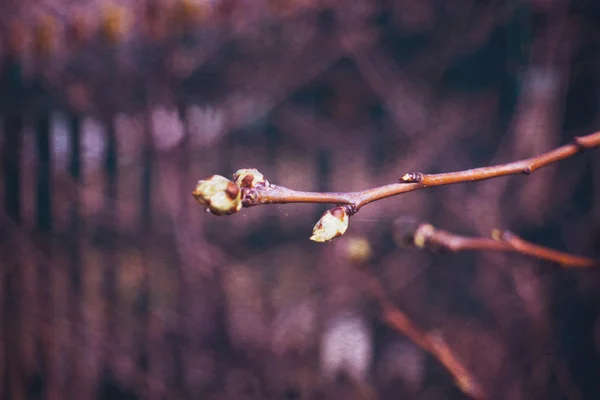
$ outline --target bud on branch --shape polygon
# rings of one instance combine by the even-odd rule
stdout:
[[[577,256],[551,249],[528,242],[507,231],[493,230],[490,238],[463,236],[439,229],[427,223],[417,223],[416,221],[400,219],[396,223],[396,239],[401,245],[412,246],[422,249],[437,250],[445,250],[451,252],[467,251],[472,250],[481,251],[512,252],[545,260],[558,264],[566,268],[579,268],[598,267],[600,263],[590,258]]]
[[[305,203],[321,203],[338,204],[335,208],[326,212],[315,226],[310,239],[317,242],[326,242],[344,234],[348,227],[349,217],[357,212],[364,206],[373,202],[417,190],[439,186],[490,179],[508,175],[523,174],[528,175],[539,169],[572,156],[584,150],[600,147],[600,131],[586,136],[574,138],[573,143],[562,146],[541,155],[510,163],[441,174],[425,174],[417,172],[404,174],[398,182],[357,192],[316,192],[298,191],[270,184],[258,170],[249,168],[239,170],[233,175],[234,182],[216,174],[209,179],[199,181],[193,194],[197,201],[206,207],[208,211],[216,215],[232,214],[244,207],[268,204]],[[493,247],[526,253],[517,238],[511,235],[511,241],[505,238],[491,246],[486,242],[486,248]],[[416,247],[425,247],[434,227],[428,226],[422,229],[415,243]],[[564,257],[546,252],[533,251],[530,245],[528,254],[541,258],[566,261]],[[562,262],[563,265],[574,264]],[[581,264],[581,259],[575,263]]]
[[[238,211],[242,208],[241,195],[241,188],[233,182],[222,176],[218,175],[214,175],[205,180],[199,180],[193,193],[197,202],[205,206],[208,211],[215,215],[227,215],[232,214]]]
[[[256,169],[240,169],[234,173],[233,177],[235,184],[242,188],[249,188],[266,187],[270,186],[269,182],[264,178],[263,174]]]
[[[398,182],[357,192],[312,192],[298,191],[270,184],[257,169],[240,169],[233,176],[233,181],[218,175],[199,181],[193,193],[196,200],[214,215],[232,214],[244,207],[268,204],[303,203],[323,203],[338,204],[335,208],[326,211],[314,227],[310,239],[316,242],[327,242],[344,234],[348,228],[349,218],[367,204],[404,193],[431,187],[483,180],[509,175],[522,174],[528,175],[541,168],[572,156],[581,151],[600,146],[600,131],[583,137],[575,138],[574,142],[535,157],[505,164],[439,174],[408,173],[403,175]],[[442,248],[451,251],[474,250],[497,251],[510,251],[558,263],[565,267],[597,267],[598,263],[592,259],[570,255],[527,242],[508,232],[494,231],[491,238],[466,237],[440,230],[429,224],[420,224],[413,220],[400,236],[400,242],[423,249]],[[484,398],[483,392],[477,381],[439,335],[424,330],[411,321],[406,314],[394,307],[377,280],[369,277],[373,281],[370,286],[382,309],[384,321],[390,326],[403,333],[422,348],[434,356],[454,376],[459,387],[465,393],[476,399]],[[354,242],[353,257],[359,263],[367,262],[371,252],[368,243]]]
[[[349,217],[345,206],[339,206],[337,207],[326,211],[321,218],[313,228],[313,233],[309,240],[317,242],[325,242],[330,241],[337,237],[342,236],[347,230],[349,223]]]

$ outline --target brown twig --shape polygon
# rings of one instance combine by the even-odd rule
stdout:
[[[508,175],[523,174],[528,175],[541,168],[572,156],[583,150],[600,147],[600,131],[586,136],[575,138],[574,143],[565,145],[538,156],[510,163],[455,172],[436,174],[408,173],[402,176],[399,182],[357,192],[316,192],[298,191],[275,185],[269,185],[253,188],[245,191],[243,202],[244,207],[266,204],[307,203],[326,203],[351,205],[353,214],[365,205],[375,201],[424,188],[484,180]]]
[[[383,320],[387,325],[400,332],[424,350],[428,352],[439,361],[454,378],[456,384],[462,392],[474,399],[481,399],[485,398],[482,388],[475,378],[463,364],[446,343],[439,332],[427,332],[416,324],[403,312],[393,305],[387,296],[384,289],[377,279],[366,273],[365,278],[369,283],[370,290],[382,308]]]
[[[461,236],[453,233],[436,228],[429,224],[423,223],[416,227],[412,233],[409,232],[404,242],[420,248],[435,247],[440,247],[452,252],[475,250],[476,251],[490,251],[513,252],[553,262],[562,265],[563,267],[578,268],[594,267],[599,265],[598,261],[589,258],[577,256],[551,249],[531,243],[522,239],[510,232],[506,231],[494,230],[490,238]]]
[[[340,205],[324,214],[313,230],[312,240],[319,242],[329,241],[344,234],[348,226],[348,217],[356,213],[365,205],[375,201],[424,188],[476,181],[523,173],[527,175],[543,167],[572,156],[581,151],[600,146],[600,131],[589,135],[575,138],[574,143],[565,145],[538,156],[510,163],[455,172],[436,174],[408,173],[401,177],[400,182],[357,192],[318,192],[298,191],[269,183],[260,172],[254,169],[240,169],[234,175],[234,182],[218,175],[199,181],[193,194],[197,201],[215,215],[226,215],[238,212],[241,208],[265,204],[306,203],[332,203]],[[498,236],[501,240],[492,241],[484,239],[470,238],[469,245],[471,249],[513,251],[556,262],[566,266],[587,267],[595,265],[594,260],[573,256],[528,243],[510,234],[506,233]],[[448,242],[454,245],[456,240]]]

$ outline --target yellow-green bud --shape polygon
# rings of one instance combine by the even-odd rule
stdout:
[[[352,237],[347,240],[346,246],[347,256],[350,261],[360,264],[364,264],[368,262],[371,258],[372,253],[371,246],[369,242],[366,238],[362,237]]]
[[[237,185],[242,188],[254,188],[260,186],[269,186],[269,182],[264,178],[263,174],[256,169],[239,169],[233,176],[234,180]]]
[[[346,232],[349,222],[349,217],[344,206],[340,206],[325,212],[321,218],[313,228],[313,233],[309,240],[317,242],[326,242],[342,235]]]
[[[210,212],[216,215],[223,215],[232,214],[240,210],[242,206],[241,199],[241,190],[237,184],[222,176],[218,175],[214,175],[209,178],[198,181],[193,194],[197,202],[207,207]]]
[[[417,229],[414,236],[414,245],[419,248],[423,248],[427,245],[427,240],[432,236],[435,231],[435,229],[432,225],[428,224],[421,224]]]

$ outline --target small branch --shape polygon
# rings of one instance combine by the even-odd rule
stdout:
[[[600,266],[599,262],[590,258],[577,256],[551,249],[528,242],[507,231],[493,230],[491,238],[472,237],[462,236],[436,228],[429,224],[423,223],[403,234],[405,243],[421,248],[441,248],[452,252],[465,251],[490,251],[513,252],[553,262],[569,268],[583,268]]]
[[[511,248],[512,251],[553,262],[560,264],[566,267],[596,267],[600,266],[599,262],[589,258],[577,256],[551,249],[528,242],[507,231],[502,232],[498,231],[494,231],[492,236],[497,237],[504,243]]]
[[[250,189],[246,194],[243,201],[243,207],[249,207],[264,204],[310,203],[348,204],[351,204],[357,200],[355,193],[331,192],[314,192],[293,190],[282,186],[271,185],[266,187],[259,187],[254,189]]]
[[[197,201],[208,211],[217,215],[228,215],[238,212],[241,208],[267,204],[308,203],[329,203],[340,205],[324,215],[320,221],[315,225],[311,239],[320,242],[329,241],[344,234],[348,226],[348,217],[352,216],[367,204],[390,197],[424,188],[490,179],[497,177],[524,173],[529,174],[548,165],[572,156],[581,151],[600,146],[600,131],[589,135],[575,138],[574,142],[538,156],[510,163],[455,172],[438,174],[408,173],[401,177],[399,182],[357,192],[318,192],[298,191],[269,183],[261,173],[255,169],[240,169],[234,175],[234,182],[220,175],[214,175],[198,182],[193,194]],[[513,236],[504,235],[501,246],[484,240],[472,238],[470,244],[476,248],[491,250],[507,249],[571,266],[590,266],[589,260],[529,244]]]
[[[573,144],[565,145],[538,156],[506,164],[479,168],[456,172],[437,174],[426,174],[414,173],[406,174],[400,179],[402,182],[419,183],[425,187],[447,185],[457,183],[485,180],[492,178],[509,175],[522,174],[528,175],[541,168],[572,156],[581,151],[600,146],[600,131],[596,133],[581,137],[576,137]]]
[[[313,192],[297,191],[280,186],[270,185],[258,187],[247,191],[243,204],[246,207],[264,204],[315,203],[351,204],[356,212],[365,205],[375,201],[424,188],[484,180],[508,175],[523,174],[527,175],[539,169],[572,156],[581,151],[600,146],[600,131],[586,136],[575,138],[574,143],[562,146],[556,149],[538,156],[523,160],[510,163],[455,172],[436,174],[408,173],[400,178],[400,182],[357,192]]]
[[[429,353],[439,361],[454,378],[456,384],[462,392],[474,399],[484,399],[483,391],[476,379],[467,369],[443,339],[440,333],[436,332],[427,332],[418,326],[403,312],[393,305],[387,296],[384,289],[377,279],[365,273],[365,277],[369,282],[370,290],[382,308],[383,320],[387,325],[403,334],[421,348]]]

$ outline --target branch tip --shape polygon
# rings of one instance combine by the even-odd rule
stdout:
[[[345,210],[349,217],[357,213],[358,211],[358,207],[356,206],[357,205],[353,203],[351,204],[347,204],[342,206]]]
[[[426,246],[429,239],[435,232],[435,228],[430,224],[425,223],[420,225],[417,229],[414,235],[414,239],[413,241],[415,246],[422,249]]]
[[[192,193],[197,202],[203,206],[214,215],[225,215],[232,214],[238,211],[242,208],[241,194],[241,190],[235,183],[224,177],[219,175],[214,175],[206,179],[198,181],[195,189]]]

